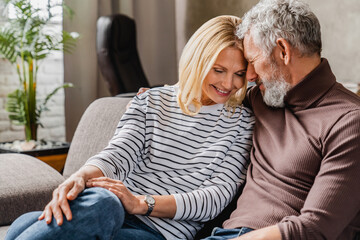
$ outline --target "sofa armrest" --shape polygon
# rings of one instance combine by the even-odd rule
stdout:
[[[52,196],[52,191],[64,180],[63,176],[54,169],[43,162],[33,157],[22,154],[0,154],[0,225],[7,225],[14,221],[17,217],[26,212],[38,210],[43,210],[44,206],[49,202]]]

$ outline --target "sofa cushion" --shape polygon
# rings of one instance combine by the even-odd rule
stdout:
[[[7,231],[10,226],[0,226],[0,240],[6,239],[5,238]]]
[[[9,224],[22,214],[30,211],[43,210],[44,206],[49,202],[52,196],[52,192],[64,179],[60,173],[45,163],[33,157],[22,154],[0,154],[0,226]]]

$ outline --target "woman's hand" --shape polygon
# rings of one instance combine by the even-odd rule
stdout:
[[[44,210],[38,219],[40,220],[45,219],[47,224],[51,223],[53,217],[55,218],[57,223],[59,226],[63,224],[63,213],[68,221],[72,220],[72,215],[68,201],[69,200],[74,200],[78,195],[80,193],[84,190],[85,186],[85,181],[83,177],[75,175],[73,175],[64,182],[57,187],[53,192],[52,200],[47,204]]]
[[[105,177],[99,177],[101,178],[97,178],[89,179],[86,183],[86,187],[99,187],[107,189],[115,194],[121,201],[124,207],[129,214],[137,214],[141,215],[146,213],[147,211],[147,205],[142,201],[141,200],[142,196],[137,196],[133,195],[121,181],[112,179]]]
[[[84,166],[56,188],[53,192],[52,200],[47,204],[44,210],[38,219],[41,220],[45,219],[47,224],[51,223],[53,216],[59,226],[63,224],[63,215],[65,215],[67,221],[71,221],[72,217],[72,213],[69,205],[69,201],[76,199],[79,194],[84,190],[86,181],[92,177],[99,177],[104,175],[99,168],[92,166]]]
[[[139,215],[143,215],[147,213],[148,209],[148,205],[144,202],[145,196],[143,195],[133,195],[121,181],[108,178],[104,177],[96,178],[89,179],[86,183],[86,187],[101,187],[107,189],[115,194],[119,198],[127,212],[130,214]],[[155,217],[170,218],[174,218],[176,211],[176,204],[175,199],[173,195],[152,195],[155,200],[155,205],[153,210],[151,216]]]

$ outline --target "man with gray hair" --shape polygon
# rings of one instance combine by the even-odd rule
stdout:
[[[237,207],[228,220],[224,222],[223,228],[215,228],[212,236],[207,239],[272,239],[357,239],[360,229],[360,193],[359,189],[360,177],[360,98],[337,83],[327,60],[321,57],[321,38],[319,21],[306,3],[296,0],[262,0],[245,15],[242,23],[238,30],[238,37],[244,40],[244,54],[249,63],[247,71],[248,80],[257,84],[248,92],[247,103],[253,110],[256,117],[253,139],[253,148],[251,154],[251,163],[248,169],[247,182],[243,191],[237,202]]]

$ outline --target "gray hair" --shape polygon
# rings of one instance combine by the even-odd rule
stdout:
[[[291,46],[297,48],[302,55],[309,56],[317,53],[320,57],[322,47],[321,38],[320,24],[317,18],[306,3],[299,0],[262,0],[245,14],[242,22],[237,29],[237,35],[241,40],[250,31],[251,35],[256,46],[262,49],[264,54],[269,57],[276,45],[276,40],[279,38],[283,38],[287,40]]]

